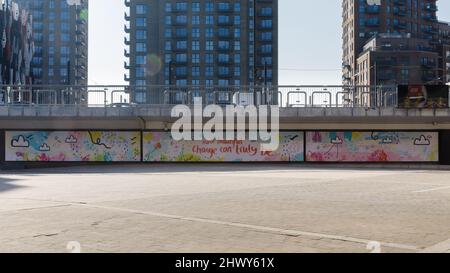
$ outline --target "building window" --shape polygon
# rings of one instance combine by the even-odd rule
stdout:
[[[212,77],[214,74],[214,68],[210,66],[208,66],[207,68],[206,66],[205,72],[205,76],[210,77]]]
[[[199,51],[200,49],[200,41],[192,41],[192,50],[195,51]]]
[[[138,52],[145,53],[147,50],[146,43],[136,43],[136,52]]]
[[[200,75],[200,67],[196,66],[192,67],[192,76],[195,77],[199,77]]]
[[[136,56],[136,64],[139,65],[145,65],[146,63],[146,57],[144,56]]]
[[[136,39],[147,39],[147,31],[145,30],[137,30],[136,33]]]
[[[198,64],[199,62],[200,64],[200,54],[192,54],[191,60],[192,58],[192,63]]]
[[[192,37],[195,38],[200,38],[200,29],[198,28],[193,28],[192,31]]]
[[[206,49],[207,51],[211,51],[214,50],[214,42],[212,41],[206,41]]]
[[[147,12],[147,6],[142,4],[138,4],[137,6],[136,4],[136,14],[139,15],[145,15]]]
[[[186,49],[187,49],[187,41],[177,41],[176,48],[178,49],[183,49],[181,50]]]
[[[193,16],[192,19],[192,25],[199,25],[200,23],[200,16]]]
[[[209,64],[213,64],[214,62],[213,56],[215,55],[211,54],[205,54],[205,63]]]
[[[213,12],[214,10],[214,4],[211,2],[207,2],[205,5],[205,11],[208,12]]]
[[[135,71],[136,73],[136,77],[141,78],[145,77],[146,71],[145,67],[136,67]]]
[[[195,2],[193,3],[192,4],[192,12],[196,13],[200,12],[200,4],[199,2]]]
[[[208,25],[213,25],[214,23],[214,16],[206,16],[205,24]]]
[[[147,26],[147,22],[146,18],[143,18],[140,17],[136,18],[136,27],[145,27]]]

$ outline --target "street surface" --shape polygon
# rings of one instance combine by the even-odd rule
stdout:
[[[0,252],[259,252],[450,252],[450,171],[436,170],[409,170],[315,167],[296,165],[257,165],[239,164],[207,165],[150,165],[91,166],[25,170],[0,172]]]

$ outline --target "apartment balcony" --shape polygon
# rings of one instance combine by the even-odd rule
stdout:
[[[125,0],[124,3],[126,7],[130,8],[131,6],[131,0]]]
[[[271,56],[273,55],[273,51],[271,50],[263,50],[259,49],[258,51],[257,49],[257,55],[260,56]]]
[[[125,11],[124,15],[124,19],[129,22],[131,19],[131,18]]]
[[[396,64],[395,60],[377,60],[376,62],[376,66],[379,68],[394,66]]]
[[[230,38],[232,37],[231,32],[218,32],[218,34],[217,34],[219,38]]]
[[[380,24],[379,20],[377,20],[369,21],[371,20],[365,22],[365,24],[366,27],[379,27],[380,25]]]
[[[422,77],[422,81],[426,83],[428,83],[433,82],[438,80],[439,79],[435,76],[437,75],[431,74],[427,75],[423,75]]]
[[[131,44],[130,40],[126,37],[124,37],[124,43],[126,46],[130,46]]]
[[[424,29],[424,31],[425,33],[434,34],[434,35],[439,34],[439,30],[436,28],[428,28]]]
[[[217,60],[218,64],[223,65],[231,65],[231,63],[230,59],[226,60],[228,59],[219,59]]]
[[[217,11],[220,13],[233,13],[233,9],[231,5],[227,5],[225,6],[219,5]]]
[[[437,12],[438,10],[438,8],[436,4],[429,3],[427,4],[426,4],[424,8],[426,11],[433,12]]]
[[[184,40],[188,38],[188,36],[187,32],[183,32],[185,33],[175,33],[175,35],[174,35],[176,39],[182,39]]]
[[[176,21],[171,25],[176,26],[187,26],[188,24],[188,22],[186,21]]]
[[[422,61],[421,66],[426,69],[431,69],[436,68],[437,63],[435,62],[423,62]]]
[[[434,15],[426,14],[428,15],[424,15],[421,17],[425,20],[432,22],[436,22],[438,21],[436,16]]]
[[[86,32],[85,31],[81,29],[77,29],[76,31],[76,35],[81,36],[86,36]]]
[[[233,74],[229,72],[227,73],[218,73],[218,78],[224,79],[228,79],[233,78]]]
[[[186,59],[179,59],[175,60],[173,63],[172,61],[172,65],[176,67],[177,66],[183,66],[183,67],[187,65],[188,64],[188,60]]]
[[[128,58],[130,57],[130,53],[126,50],[128,49],[124,49],[124,55],[127,59]]]
[[[231,47],[231,46],[229,47],[217,47],[217,50],[220,52],[229,52],[233,50]]]
[[[394,14],[395,15],[404,17],[402,16],[406,16],[406,9],[403,9],[395,8],[393,12]]]
[[[258,17],[269,18],[273,17],[273,13],[271,12],[265,12],[261,10],[258,12]]]
[[[217,24],[219,26],[233,26],[234,24],[235,23],[231,20],[227,21],[218,21]]]
[[[394,25],[394,28],[399,29],[405,29],[407,28],[407,24],[405,22],[401,22],[399,23]]]
[[[86,42],[84,41],[77,41],[74,43],[78,46],[83,46],[83,47],[87,46]]]
[[[124,29],[125,33],[129,34],[131,30],[130,29],[127,25],[124,25]]]
[[[77,19],[76,22],[77,25],[85,25],[87,23],[86,20],[82,19]]]
[[[187,9],[179,8],[180,9],[174,8],[170,11],[173,13],[187,13],[188,11]]]
[[[187,52],[188,50],[187,46],[186,48],[174,48],[173,51],[176,52]]]
[[[365,12],[368,14],[379,14],[381,10],[379,6],[369,6],[365,8]]]

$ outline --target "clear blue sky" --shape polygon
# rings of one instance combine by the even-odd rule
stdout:
[[[280,29],[279,48],[280,84],[286,85],[291,84],[341,84],[341,78],[340,70],[341,64],[341,0],[279,0]],[[124,0],[95,0],[90,2],[89,49],[89,84],[126,84],[123,80],[124,69],[122,64],[125,60],[123,56],[124,46]],[[439,10],[439,20],[450,21],[450,1],[446,0],[438,0]]]

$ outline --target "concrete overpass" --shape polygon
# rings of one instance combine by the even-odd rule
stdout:
[[[174,120],[170,116],[172,105],[151,105],[117,108],[111,107],[65,106],[30,106],[0,106],[0,125],[3,130],[21,130],[25,129],[34,130],[42,129],[57,130],[80,129],[115,130],[162,130],[168,128]],[[450,109],[399,109],[392,107],[374,109],[368,108],[322,107],[313,108],[294,107],[290,108],[280,108],[280,128],[286,130],[290,129],[295,130],[450,130]]]
[[[165,159],[165,154],[172,153],[169,130],[174,119],[170,116],[173,105],[153,105],[126,107],[107,107],[69,106],[60,105],[56,106],[10,106],[0,106],[0,161],[12,162],[19,161],[86,161],[109,161],[151,162]],[[348,162],[360,162],[360,157],[371,162],[386,161],[396,163],[402,162],[431,163],[445,165],[450,165],[450,109],[399,109],[392,107],[374,108],[352,107],[291,107],[280,109],[280,130],[284,136],[279,136],[288,139],[289,132],[295,132],[297,138],[295,143],[288,143],[288,148],[297,147],[293,154],[277,154],[278,157],[265,157],[257,151],[256,161],[282,161],[309,162],[313,161]],[[112,156],[99,144],[109,148],[113,146],[100,142],[101,136],[91,136],[93,131],[102,131],[103,137],[115,137],[111,144],[117,144],[118,139],[128,138],[128,142],[119,144]],[[76,146],[71,146],[71,139],[62,147],[65,138],[72,138],[72,134],[78,134],[86,145],[81,152],[72,150]],[[164,144],[157,157],[152,156],[152,134],[161,138]],[[205,151],[212,149],[232,149],[224,144],[205,144]],[[30,142],[40,137],[40,144],[34,147],[28,146],[21,146],[20,142]],[[184,150],[196,149],[195,153],[202,151],[190,143],[184,143]],[[356,142],[343,143],[348,136],[360,138]],[[176,158],[168,161],[189,160],[183,154]],[[238,157],[238,160],[253,162],[253,157]],[[122,151],[130,151],[134,149],[134,154],[129,154],[124,158]],[[319,144],[314,138],[313,134],[319,134]],[[227,160],[235,162],[235,153]],[[195,161],[208,160],[200,157],[194,157]],[[389,146],[392,142],[396,138],[396,145]],[[376,133],[378,137],[374,138],[370,135]],[[12,142],[19,143],[16,148]],[[358,146],[359,151],[352,151]],[[47,145],[48,140],[54,144]],[[254,145],[247,142],[243,145]],[[428,147],[421,146],[425,142]],[[215,160],[225,159],[221,157]]]

